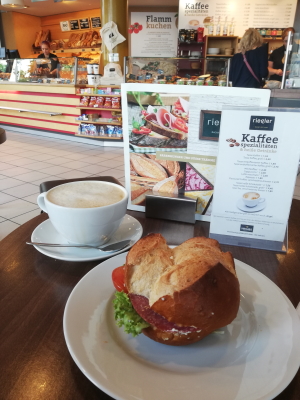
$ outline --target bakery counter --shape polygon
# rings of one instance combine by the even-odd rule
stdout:
[[[76,89],[75,85],[69,84],[24,83],[0,82],[0,117],[1,125],[6,126],[28,128],[47,132],[58,133],[73,135],[77,132],[78,124],[75,119],[80,115],[80,110],[76,109],[78,105],[78,96],[76,96]]]
[[[272,89],[271,92],[270,103],[270,107],[281,107],[296,108],[300,108],[300,89]]]

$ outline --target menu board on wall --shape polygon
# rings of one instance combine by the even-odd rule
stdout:
[[[225,25],[227,28],[227,34],[230,30],[235,36],[243,36],[245,30],[250,27],[257,28],[284,28],[293,26],[297,4],[297,0],[225,0],[221,2],[217,0],[208,0],[201,2],[194,0],[180,0],[179,5],[179,29],[196,29],[200,26],[208,27],[211,22],[214,24],[214,34],[216,34],[216,27],[220,19],[221,31],[221,36]]]
[[[215,121],[220,121],[222,106],[239,104],[253,106],[268,106],[270,95],[270,90],[246,89],[242,91],[236,88],[200,87],[173,85],[127,83],[122,86],[122,107],[126,187],[130,195],[128,209],[141,211],[145,211],[146,194],[156,193],[165,193],[172,195],[182,194],[193,199],[197,199],[196,219],[210,221],[215,181],[215,174],[218,146],[218,142],[210,140],[216,136],[216,131],[219,126]],[[205,136],[199,139],[199,133],[206,122],[208,127],[204,127]],[[204,122],[200,119],[203,113],[207,117]],[[212,119],[214,128],[210,129]],[[203,112],[207,110],[213,111],[211,113]]]
[[[71,20],[69,21],[71,29],[72,30],[79,30],[79,21],[77,20]]]
[[[178,38],[177,19],[175,13],[159,12],[131,12],[131,20],[129,28],[129,32],[131,47],[131,56],[142,57],[175,57],[177,54],[177,42]]]
[[[300,138],[297,131],[289,128],[292,120],[293,126],[298,126],[300,122],[300,113],[274,110],[265,111],[243,110],[235,109],[222,111],[222,122],[219,139],[219,149],[215,184],[214,199],[210,230],[210,236],[224,243],[242,245],[250,247],[269,248],[273,249],[276,241],[278,245],[277,250],[281,250],[283,240],[284,240],[297,173],[299,158]]]
[[[80,24],[80,29],[89,29],[90,27],[90,25],[89,18],[83,18],[85,19],[81,19],[79,20]]]
[[[92,17],[90,18],[91,20],[91,28],[97,28],[101,27],[101,21],[100,17]]]

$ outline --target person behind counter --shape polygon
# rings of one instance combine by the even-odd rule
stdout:
[[[256,29],[250,28],[245,33],[240,42],[240,46],[241,52],[234,55],[231,61],[229,76],[229,81],[231,81],[233,87],[256,88],[262,87],[262,79],[268,77],[268,61],[267,46],[264,45],[263,38]]]
[[[288,33],[290,32],[295,33],[295,32],[294,28],[290,27],[283,30],[282,38],[284,42],[283,46],[282,46],[278,48],[273,51],[269,58],[268,65],[268,67],[270,75],[270,80],[282,81],[283,68],[284,64],[284,59],[288,37]]]
[[[59,63],[59,61],[56,55],[52,53],[50,53],[50,43],[47,41],[43,41],[41,44],[41,49],[43,53],[38,56],[37,58],[41,58],[50,59],[51,64],[50,73],[53,76],[57,74],[57,67]],[[39,68],[46,68],[46,66],[43,66]]]

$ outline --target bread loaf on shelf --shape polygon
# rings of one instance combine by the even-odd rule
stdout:
[[[36,39],[35,37],[34,47],[39,47],[41,42],[42,34],[43,36],[43,32],[41,29],[40,31],[36,33]]]

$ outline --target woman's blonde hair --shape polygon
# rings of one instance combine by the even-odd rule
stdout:
[[[240,42],[240,48],[242,53],[244,53],[257,47],[259,47],[264,43],[263,38],[257,30],[253,28],[249,28],[245,33],[242,38]]]

